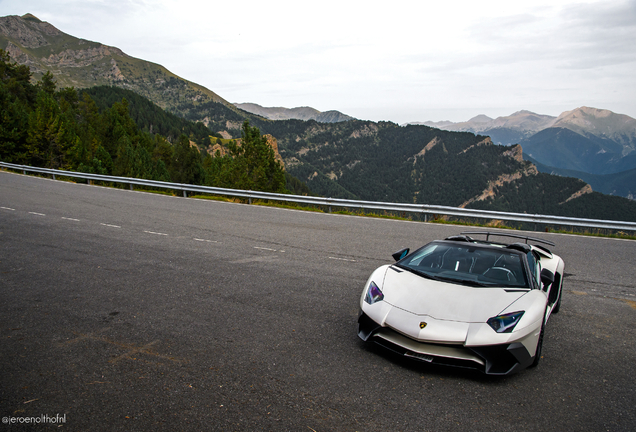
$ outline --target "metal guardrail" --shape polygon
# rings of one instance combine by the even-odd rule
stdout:
[[[111,176],[34,167],[0,162],[0,167],[24,172],[33,172],[51,175],[54,180],[56,175],[60,176],[85,179],[91,181],[99,181],[129,184],[132,190],[134,185],[183,191],[184,196],[191,192],[246,198],[251,203],[252,199],[258,199],[318,205],[328,207],[330,212],[333,207],[337,207],[415,213],[427,215],[442,215],[473,218],[531,223],[545,225],[554,225],[619,230],[636,231],[636,222],[589,219],[534,214],[503,212],[460,208],[445,206],[421,204],[394,203],[328,198],[232,189],[148,180],[135,178]]]

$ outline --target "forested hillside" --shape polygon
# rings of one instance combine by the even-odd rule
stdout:
[[[96,104],[100,111],[104,111],[124,99],[128,102],[130,117],[135,121],[139,128],[144,132],[161,135],[171,142],[175,141],[179,136],[183,134],[200,143],[204,143],[210,135],[222,138],[220,134],[215,134],[201,122],[192,122],[160,108],[148,99],[128,90],[117,87],[103,86],[98,86],[79,90],[83,94],[87,94]]]
[[[622,197],[626,197],[633,201],[636,197],[636,168],[612,174],[598,175],[580,171],[557,168],[539,163],[524,152],[524,159],[529,161],[535,165],[540,172],[566,177],[572,177],[580,179],[589,184],[596,191],[604,194]]]
[[[316,195],[341,198],[446,205],[492,210],[577,217],[636,221],[636,203],[621,197],[614,197],[595,192],[584,182],[576,178],[538,173],[534,165],[522,160],[521,147],[495,146],[486,136],[446,131],[419,125],[400,126],[390,122],[376,122],[353,120],[336,124],[322,124],[315,121],[288,120],[284,121],[273,121],[250,115],[250,121],[263,131],[276,137],[288,172],[305,182]],[[193,119],[205,114],[227,133],[243,119],[219,103],[200,106],[203,111],[194,110],[190,112]]]
[[[502,175],[525,171],[531,165],[505,155],[511,149],[492,145],[488,138],[468,133],[446,132],[424,126],[410,126],[402,127],[390,122],[378,122],[350,121],[326,128],[315,124],[297,125],[296,131],[285,130],[269,131],[277,137],[286,157],[288,170],[307,182],[313,190],[319,191],[320,187],[314,184],[315,180],[323,176],[334,181],[360,199],[369,200],[379,200],[459,206],[487,189],[489,181]],[[306,126],[301,131],[298,126]]]
[[[618,143],[614,141],[597,137],[592,135],[584,136],[569,129],[553,127],[544,130],[527,139],[520,142],[526,154],[536,160],[554,167],[591,173],[600,175],[620,172],[632,169],[636,166],[636,154],[630,154],[626,156],[622,156],[623,147]]]
[[[238,142],[231,140],[227,143],[228,150],[226,155],[201,153],[198,147],[210,145],[211,133],[201,124],[190,123],[165,112],[139,96],[133,96],[134,110],[122,95],[107,88],[79,92],[72,88],[57,90],[53,76],[47,73],[36,83],[31,83],[31,73],[28,67],[11,62],[9,55],[0,49],[0,160],[28,165],[93,173],[195,184],[278,192],[286,192],[286,175],[264,136],[246,121],[241,125],[242,139]],[[100,102],[98,106],[91,94]]]

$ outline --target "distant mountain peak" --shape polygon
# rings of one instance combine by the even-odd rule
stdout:
[[[609,110],[605,109],[601,109],[590,107],[583,106],[573,110],[564,112],[557,117],[557,122],[563,121],[567,121],[572,122],[576,118],[585,118],[592,119],[590,118],[601,119],[608,118],[614,116],[619,117],[623,117],[624,119],[628,119],[632,118],[621,114],[617,114]]]
[[[480,114],[470,119],[468,122],[477,123],[487,123],[492,121],[493,119],[483,114]]]
[[[28,13],[20,17],[23,19],[29,21],[38,22],[36,23],[41,23],[42,21],[31,13]]]
[[[569,129],[584,136],[593,135],[601,138],[614,140],[624,146],[623,153],[625,155],[632,151],[636,151],[636,119],[622,114],[618,114],[606,109],[600,109],[583,106],[570,111],[563,112],[556,120],[553,127],[560,127]]]

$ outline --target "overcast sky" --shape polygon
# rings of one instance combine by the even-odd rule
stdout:
[[[542,114],[556,115],[581,106],[601,108],[636,117],[636,0],[568,1],[555,0],[481,1],[375,1],[325,0],[310,2],[278,0],[261,1],[141,0],[0,0],[0,16],[31,14],[74,36],[114,46],[135,57],[161,64],[183,78],[203,85],[230,102],[251,102],[266,106],[310,106],[322,111],[337,110],[360,119],[398,122],[441,120],[463,121],[482,113],[494,118],[525,109]]]

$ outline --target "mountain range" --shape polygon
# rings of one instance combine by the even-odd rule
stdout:
[[[520,111],[508,116],[499,117],[494,119],[481,114],[465,122],[427,122],[419,123],[446,130],[470,132],[490,136],[493,142],[502,145],[520,144],[523,149],[524,158],[536,163],[540,171],[560,175],[575,176],[589,182],[595,190],[632,198],[636,193],[636,119],[607,110],[585,107],[580,107],[573,110],[564,112],[557,117],[538,114],[528,111]]]
[[[592,136],[616,142],[623,146],[622,153],[627,154],[636,150],[636,119],[607,110],[592,108],[583,106],[570,111],[565,111],[557,117],[539,114],[524,110],[516,112],[508,116],[502,116],[494,119],[482,114],[463,122],[440,121],[414,122],[408,124],[421,124],[445,130],[467,132],[491,136],[495,144],[506,145],[517,144],[539,132],[549,128],[565,128],[584,136]]]
[[[524,110],[512,114],[508,116],[504,116],[493,119],[483,114],[478,115],[465,122],[454,122],[446,121],[434,122],[430,121],[424,122],[414,122],[409,124],[421,124],[449,131],[470,132],[477,134],[486,135],[490,136],[495,144],[504,145],[515,144],[541,130],[550,127],[556,119],[556,117],[538,114]]]
[[[0,17],[0,45],[17,63],[28,65],[37,79],[50,70],[59,87],[87,88],[101,85],[121,88],[147,98],[159,107],[184,119],[202,123],[210,129],[210,134],[224,139],[239,138],[245,120],[276,139],[278,148],[288,172],[307,184],[315,194],[336,197],[434,204],[607,219],[628,219],[636,217],[636,210],[629,200],[607,201],[611,198],[595,192],[582,180],[540,173],[532,163],[524,160],[521,146],[499,146],[482,133],[445,131],[436,126],[414,125],[401,126],[390,122],[372,122],[353,119],[331,123],[299,119],[273,120],[237,107],[210,90],[175,75],[160,65],[131,57],[116,48],[70,36],[31,15]],[[541,115],[535,118],[522,112],[516,121],[520,124],[545,121]],[[157,130],[157,125],[145,124],[141,117],[138,121],[144,130]],[[502,129],[514,130],[509,122],[499,120]],[[488,118],[480,117],[474,122],[489,123]],[[630,144],[629,134],[624,142]],[[203,145],[202,149],[214,146]]]

